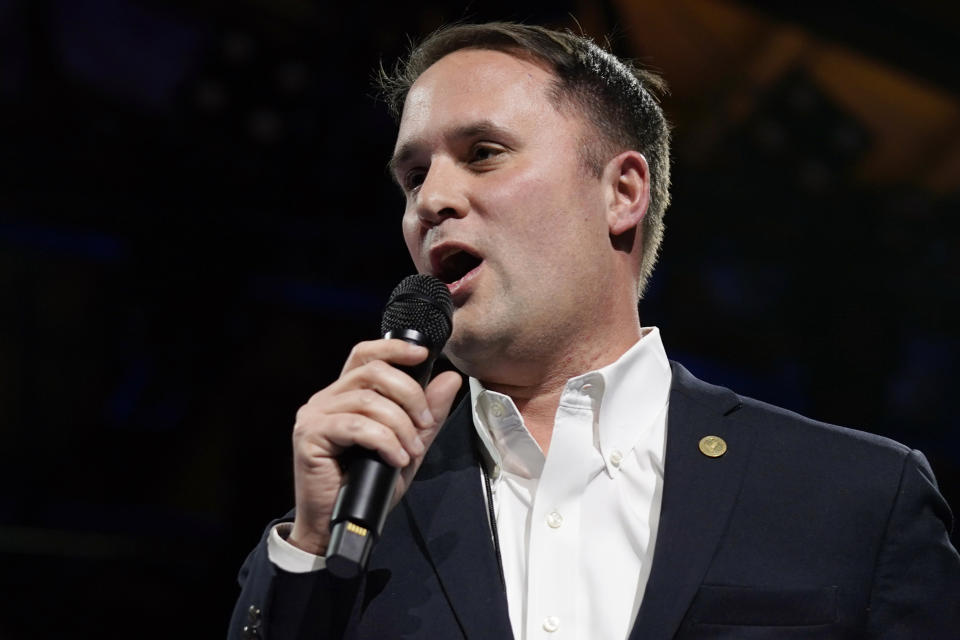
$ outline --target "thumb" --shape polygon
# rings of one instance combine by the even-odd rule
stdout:
[[[436,421],[435,425],[421,435],[421,439],[428,447],[448,415],[455,397],[462,384],[462,377],[455,371],[446,371],[435,377],[429,384],[425,390],[425,394],[428,406]]]

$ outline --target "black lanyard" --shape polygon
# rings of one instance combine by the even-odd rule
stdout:
[[[488,516],[501,582],[505,592],[506,588],[501,550],[494,505],[492,486],[490,476],[487,471],[485,461],[480,451],[480,446],[475,438],[475,445],[477,449],[477,458],[480,464],[483,477],[488,509]]]

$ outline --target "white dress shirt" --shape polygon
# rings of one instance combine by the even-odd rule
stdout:
[[[568,380],[562,392],[547,457],[532,437],[510,397],[484,389],[478,380],[470,379],[474,423],[488,458],[511,624],[516,640],[552,639],[627,639],[640,605],[650,571],[660,514],[668,400],[672,374],[657,328],[646,329],[642,338],[613,364]]]
[[[645,328],[642,338],[613,364],[568,380],[561,396],[548,453],[545,457],[509,396],[484,389],[477,379],[469,379],[474,425],[482,442],[491,481],[511,625],[516,640],[575,638],[617,639],[627,638],[640,605],[650,572],[661,506],[668,400],[672,374],[657,328]],[[278,524],[268,538],[268,557],[279,567],[290,572],[305,572],[324,568],[325,560],[296,548],[285,541],[292,524]]]

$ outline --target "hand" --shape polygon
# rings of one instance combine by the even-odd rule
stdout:
[[[396,339],[381,339],[357,344],[351,352],[338,379],[314,395],[298,411],[293,433],[294,472],[296,501],[295,521],[288,542],[315,555],[324,555],[329,541],[330,516],[344,476],[337,458],[346,449],[354,445],[376,451],[386,463],[402,469],[390,507],[397,503],[407,488],[448,414],[461,382],[460,375],[452,371],[441,373],[424,390],[410,376],[391,365],[415,365],[427,358],[428,349]]]

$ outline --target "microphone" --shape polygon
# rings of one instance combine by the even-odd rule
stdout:
[[[387,464],[373,451],[354,446],[345,452],[342,461],[346,469],[346,479],[339,492],[331,517],[331,534],[326,557],[326,567],[334,575],[341,578],[353,578],[365,570],[372,549],[382,531],[400,470]],[[434,362],[452,332],[453,303],[449,291],[444,283],[429,274],[407,276],[391,293],[383,314],[381,329],[384,338],[398,338],[429,349],[429,356],[418,365],[396,367],[412,376],[423,388],[428,383]]]

